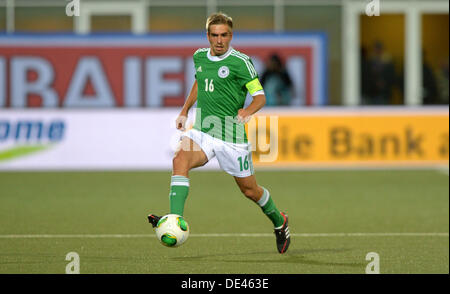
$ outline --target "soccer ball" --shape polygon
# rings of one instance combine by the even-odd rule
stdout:
[[[158,222],[156,228],[156,234],[159,241],[164,245],[168,247],[177,247],[183,244],[187,239],[189,235],[189,226],[182,216],[174,214],[169,214],[162,217]]]

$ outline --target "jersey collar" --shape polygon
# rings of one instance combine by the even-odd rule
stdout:
[[[215,62],[223,60],[228,57],[231,53],[233,49],[231,46],[230,46],[227,52],[220,56],[212,56],[210,52],[211,48],[208,49],[207,54],[208,59]]]

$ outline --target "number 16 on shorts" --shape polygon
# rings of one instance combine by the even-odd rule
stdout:
[[[249,168],[250,163],[249,165],[248,155],[247,157],[246,155],[244,159],[242,159],[242,156],[238,157],[238,158],[240,169],[241,172],[245,170],[248,170]]]

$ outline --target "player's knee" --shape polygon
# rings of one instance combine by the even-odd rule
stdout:
[[[183,170],[188,168],[188,161],[186,157],[184,156],[182,152],[178,152],[173,158],[172,163],[173,161],[173,168],[176,169],[183,169]]]

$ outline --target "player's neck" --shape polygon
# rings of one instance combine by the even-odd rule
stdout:
[[[207,57],[212,61],[219,61],[224,59],[229,56],[233,48],[230,46],[226,52],[224,54],[220,55],[213,55],[214,53],[212,49],[210,47],[207,53]]]

